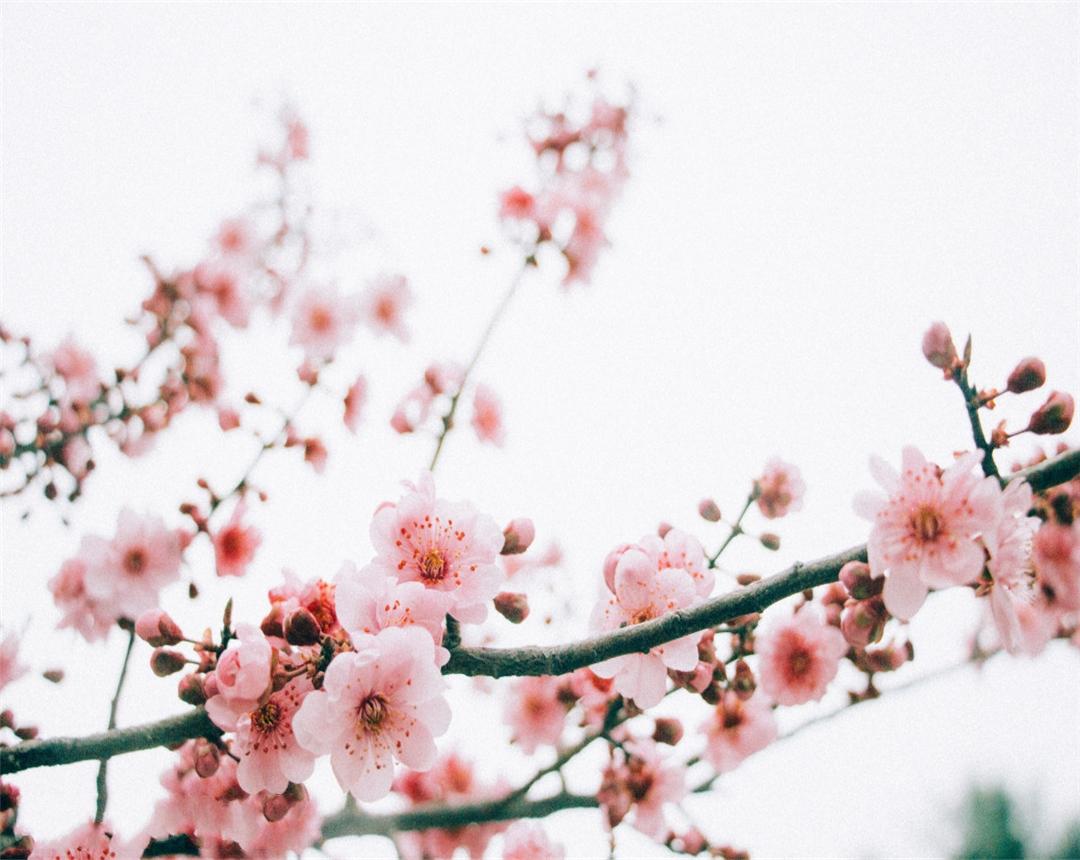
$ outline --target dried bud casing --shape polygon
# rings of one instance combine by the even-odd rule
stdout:
[[[682,724],[679,720],[675,718],[661,717],[656,719],[653,736],[653,740],[657,742],[673,746],[677,745],[682,738],[684,732]]]
[[[535,537],[535,528],[533,522],[527,518],[518,518],[511,521],[504,530],[504,544],[501,551],[501,555],[513,555],[524,553],[531,545]]]
[[[500,592],[494,599],[495,610],[513,624],[518,624],[524,621],[528,616],[530,611],[527,596],[521,593],[509,592]]]

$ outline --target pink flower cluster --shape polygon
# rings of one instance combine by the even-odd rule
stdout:
[[[409,434],[425,428],[436,429],[432,419],[448,415],[452,401],[461,397],[465,380],[464,369],[455,362],[431,364],[426,370],[420,383],[408,391],[396,407],[390,422],[392,429],[401,434]],[[501,447],[506,439],[501,400],[492,388],[483,383],[477,383],[473,393],[471,425],[480,441]]]

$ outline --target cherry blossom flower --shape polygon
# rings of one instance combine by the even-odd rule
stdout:
[[[199,741],[189,741],[179,749],[177,762],[163,774],[160,781],[168,796],[157,802],[145,832],[149,837],[162,838],[175,834],[189,834],[202,841],[219,839],[234,840],[231,834],[245,816],[243,802],[248,796],[240,787],[236,779],[237,763],[230,757],[222,755],[216,771],[204,777],[196,771],[196,753]]]
[[[240,217],[225,220],[219,227],[214,243],[218,250],[225,256],[245,258],[252,254],[255,249],[255,239],[254,230],[250,222],[245,218]]]
[[[761,689],[775,702],[782,705],[796,705],[822,698],[830,681],[836,676],[840,660],[849,650],[841,631],[827,624],[813,609],[807,607],[784,620],[774,624],[758,634],[756,651],[760,658],[759,680]]]
[[[641,549],[631,548],[622,553],[616,565],[614,577],[614,593],[598,603],[592,615],[592,628],[599,633],[657,618],[671,611],[689,606],[696,600],[695,582],[687,571],[677,568],[657,568],[656,562]],[[698,663],[697,636],[691,634],[656,647],[645,654],[631,654],[614,657],[591,667],[600,677],[613,678],[616,691],[635,702],[639,708],[652,707],[662,699],[666,689],[667,668],[690,672]]]
[[[868,543],[869,560],[874,577],[887,576],[883,594],[886,608],[896,617],[907,621],[920,609],[929,589],[968,584],[976,579],[984,567],[985,551],[977,536],[993,532],[1001,515],[1001,492],[996,480],[971,474],[980,459],[978,454],[966,454],[944,471],[926,460],[916,448],[904,448],[902,477],[877,457],[871,459],[871,471],[889,497],[870,492],[859,493],[855,501],[856,512],[874,523]]]
[[[436,661],[438,666],[445,665],[450,656],[448,651],[441,647],[444,619],[453,602],[452,598],[448,593],[426,588],[422,583],[413,581],[401,582],[386,573],[385,568],[370,565],[358,571],[352,563],[346,563],[335,578],[335,600],[339,623],[351,636],[375,634],[388,627],[406,627],[417,625],[429,633],[436,644]]]
[[[499,591],[504,579],[504,573],[496,561],[504,543],[502,531],[493,519],[477,512],[468,502],[450,502],[436,497],[434,482],[430,472],[424,472],[416,485],[405,484],[410,491],[396,504],[386,503],[377,510],[371,525],[371,537],[378,555],[372,565],[403,582],[416,581],[430,589],[446,592],[452,599],[451,614],[461,622],[478,623],[486,618],[488,604]]]
[[[285,583],[271,590],[268,595],[275,612],[283,618],[300,607],[310,612],[318,623],[322,634],[336,635],[342,632],[336,613],[335,586],[321,579],[315,579],[305,583],[300,581],[291,571],[284,571]]]
[[[119,515],[116,533],[110,541],[95,537],[85,537],[80,553],[87,562],[84,584],[87,594],[94,600],[111,606],[117,617],[136,618],[144,611],[157,605],[159,590],[178,578],[182,547],[180,532],[166,528],[162,520],[155,516],[140,516],[125,508]]]
[[[529,220],[534,217],[535,209],[535,198],[530,193],[519,186],[514,186],[500,194],[499,217],[504,219],[519,220]]]
[[[989,596],[991,614],[1004,647],[1015,654],[1021,646],[1021,634],[1016,605],[1017,601],[1030,603],[1034,597],[1031,558],[1032,538],[1041,521],[1036,517],[1027,516],[1033,501],[1031,488],[1024,480],[1013,480],[1001,494],[1002,514],[995,527],[981,535],[988,554],[984,576],[980,581],[977,594]]]
[[[21,635],[11,630],[0,641],[0,690],[24,675],[28,670],[26,665],[21,663],[18,658],[18,653]]]
[[[213,308],[217,315],[224,319],[235,328],[245,328],[249,323],[252,306],[252,302],[244,287],[242,274],[236,267],[217,262],[200,264],[195,271],[196,284],[200,294],[213,303]]]
[[[603,781],[597,797],[604,812],[606,822],[612,827],[619,823],[631,808],[634,814],[633,823],[636,828],[653,839],[663,839],[668,829],[664,814],[665,803],[678,803],[686,794],[685,765],[665,760],[659,751],[657,744],[650,739],[634,739],[623,744],[623,758],[610,764],[605,771]]]
[[[293,326],[290,343],[301,346],[308,361],[315,363],[332,359],[337,349],[350,341],[358,322],[357,302],[351,297],[342,297],[334,286],[311,287],[301,297],[296,306],[293,316]]]
[[[779,518],[801,509],[805,486],[797,467],[774,458],[767,463],[764,472],[756,481],[757,497],[757,504],[762,514],[769,519]]]
[[[1044,524],[1038,531],[1034,540],[1033,555],[1040,586],[1053,604],[1067,611],[1080,611],[1080,519],[1068,526],[1052,523]]]
[[[537,676],[518,679],[511,687],[504,712],[504,720],[511,727],[513,742],[519,745],[524,753],[531,755],[542,745],[557,746],[565,725],[567,708],[560,696],[563,680],[552,676]]]
[[[483,384],[478,384],[474,392],[473,411],[471,422],[478,438],[483,442],[489,442],[498,447],[502,446],[505,440],[505,431],[503,426],[501,401],[492,389]]]
[[[53,841],[35,843],[29,855],[30,860],[135,860],[142,855],[142,846],[135,844],[124,845],[114,837],[111,826],[90,822],[80,826],[65,836]]]
[[[655,534],[646,535],[639,540],[636,546],[647,554],[655,563],[657,570],[672,569],[683,570],[692,577],[698,597],[706,597],[711,594],[714,584],[714,572],[708,565],[704,550],[697,538],[676,528],[670,528],[662,538]]]
[[[349,388],[344,398],[344,411],[343,420],[347,429],[354,434],[358,431],[364,405],[367,399],[367,382],[365,377],[361,375],[356,380]]]
[[[756,694],[744,701],[733,691],[727,690],[722,692],[713,712],[701,727],[706,739],[705,757],[718,773],[724,773],[734,769],[749,756],[765,748],[777,738],[777,728],[772,709],[763,694]]]
[[[312,775],[315,756],[297,744],[292,727],[292,721],[304,698],[313,688],[310,679],[298,676],[251,711],[238,718],[236,725],[236,750],[239,755],[237,780],[241,788],[248,793],[263,791],[279,794],[285,791],[289,783],[300,783]]]
[[[542,827],[531,822],[517,821],[508,828],[504,836],[503,847],[503,860],[565,860],[565,850],[562,845],[550,841]]]
[[[213,673],[207,677],[207,690],[209,697],[206,703],[206,710],[211,719],[223,730],[235,731],[239,720],[256,709],[270,685],[273,651],[263,632],[252,625],[242,624],[237,626],[237,638],[233,640],[222,654]]]
[[[363,296],[363,315],[368,324],[378,333],[390,333],[403,342],[408,341],[408,333],[404,324],[404,311],[412,303],[413,297],[406,278],[401,275],[381,275],[370,282]]]
[[[89,642],[105,639],[117,618],[115,608],[109,601],[96,599],[87,592],[85,584],[87,565],[85,558],[87,538],[84,538],[78,555],[62,563],[60,571],[47,583],[58,609],[64,614],[58,624],[59,628],[73,628]]]
[[[360,801],[374,801],[389,793],[393,778],[395,759],[414,769],[428,769],[435,763],[437,752],[434,737],[446,732],[451,714],[442,693],[446,685],[435,665],[434,644],[427,632],[415,626],[407,628],[387,628],[357,644],[359,651],[339,653],[328,666],[321,690],[308,694],[293,718],[293,729],[301,746],[317,755],[330,754],[332,769],[340,785]]]
[[[101,384],[95,359],[90,353],[78,345],[70,334],[53,351],[48,357],[54,371],[64,379],[68,398],[74,402],[87,403],[95,399],[101,391]]]
[[[221,577],[228,576],[243,576],[252,561],[261,542],[260,532],[253,526],[244,526],[242,521],[246,512],[246,507],[241,501],[235,507],[226,525],[213,536],[217,576]]]
[[[242,850],[245,857],[272,860],[292,855],[300,855],[317,841],[321,834],[321,819],[316,802],[306,797],[291,803],[285,815],[277,821],[268,821],[263,811],[267,795],[259,792],[237,804],[237,813],[230,825],[223,830],[222,836],[236,842]],[[203,856],[211,856],[203,845]]]

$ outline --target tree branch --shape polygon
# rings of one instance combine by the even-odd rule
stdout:
[[[741,615],[758,612],[788,596],[837,580],[840,568],[849,561],[866,559],[866,549],[865,544],[808,564],[796,564],[781,573],[685,610],[678,611],[658,619],[567,645],[513,649],[461,648],[454,652],[443,673],[497,677],[529,675],[561,675],[611,657],[645,651],[670,640],[714,626]],[[34,767],[67,764],[85,760],[105,758],[162,745],[173,745],[194,737],[217,737],[220,733],[201,708],[187,714],[144,725],[83,737],[28,741],[0,750],[0,773],[10,773]],[[1080,472],[1080,450],[1072,450],[1002,480],[1025,478],[1037,492],[1074,479]]]

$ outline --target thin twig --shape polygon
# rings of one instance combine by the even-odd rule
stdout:
[[[111,702],[107,730],[110,731],[116,728],[118,705],[124,685],[135,640],[135,630],[133,625],[128,631],[128,638],[115,692]],[[108,758],[102,758],[99,764],[96,780],[96,794],[95,823],[99,824],[103,821],[108,801],[107,772],[108,764]]]

